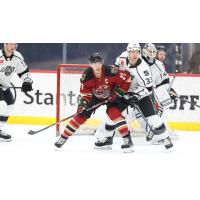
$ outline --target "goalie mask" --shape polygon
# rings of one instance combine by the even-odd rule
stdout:
[[[156,57],[157,51],[156,46],[154,44],[150,43],[147,44],[146,43],[142,51],[143,55],[147,60],[149,63],[153,63]]]

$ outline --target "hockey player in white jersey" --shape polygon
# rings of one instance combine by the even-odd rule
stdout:
[[[29,74],[29,70],[25,62],[24,61],[23,57],[17,50],[16,52],[17,44],[15,43],[5,43],[3,48],[0,52],[0,140],[5,141],[11,141],[11,135],[8,134],[3,131],[3,127],[7,121],[9,117],[9,113],[11,112],[14,102],[13,96],[11,91],[10,88],[12,87],[11,84],[12,78],[14,73],[18,73],[17,74],[22,80],[23,81],[21,90],[23,91],[21,92],[27,92],[32,90],[32,84],[33,82]]]
[[[160,116],[163,116],[163,112],[171,106],[173,102],[177,97],[177,94],[170,84],[169,76],[165,69],[164,63],[155,58],[157,54],[157,49],[155,45],[151,43],[147,44],[146,43],[142,51],[142,57],[145,62],[149,65],[152,72],[153,83],[154,89],[154,93],[155,101],[157,112]],[[140,116],[137,120],[142,120],[140,124],[144,127],[146,127],[146,124]],[[154,137],[154,143],[156,143],[160,139],[155,136]],[[152,133],[150,133],[147,138],[147,140],[151,140]],[[169,127],[167,126],[167,122],[165,124],[168,128],[168,131],[171,131]]]
[[[139,108],[139,112],[142,113],[144,120],[148,121],[148,127],[152,127],[160,137],[164,143],[166,149],[171,148],[173,145],[169,137],[169,135],[163,122],[159,115],[156,112],[153,101],[151,95],[153,87],[153,81],[151,71],[148,65],[144,60],[140,58],[141,49],[139,44],[130,43],[127,47],[127,51],[122,53],[117,59],[115,65],[121,68],[130,72],[133,77],[133,80],[129,90],[130,93],[135,93],[137,98],[137,104]],[[95,144],[96,147],[103,147],[107,146],[111,147],[112,143],[114,127],[113,124],[108,124],[108,120],[106,120],[107,123],[102,125],[97,131],[97,141]],[[131,112],[136,112],[133,108]]]

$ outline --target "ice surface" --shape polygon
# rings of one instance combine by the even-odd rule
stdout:
[[[1,171],[0,180],[0,199],[3,200],[38,200],[42,199],[46,200],[51,199],[60,200],[65,199],[88,200],[119,199],[138,200],[143,199],[147,200],[152,199],[156,200],[183,199],[200,199],[199,191],[200,169],[199,159],[200,149],[200,133],[196,132],[178,132],[179,140],[174,141],[174,147],[172,151],[166,151],[164,147],[159,145],[147,145],[143,139],[133,138],[135,144],[134,148],[135,152],[130,154],[123,154],[120,149],[121,142],[121,138],[115,138],[112,150],[96,150],[93,148],[95,139],[93,136],[74,136],[70,138],[61,150],[55,150],[54,143],[57,139],[55,136],[55,129],[51,128],[45,131],[32,136],[27,134],[30,129],[37,130],[42,126],[7,125],[4,130],[8,132],[13,136],[13,141],[8,143],[0,142],[0,167]]]

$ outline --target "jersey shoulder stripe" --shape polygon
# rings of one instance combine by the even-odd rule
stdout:
[[[24,62],[24,59],[20,52],[16,51],[15,51],[13,55],[13,56],[17,58],[21,61]]]

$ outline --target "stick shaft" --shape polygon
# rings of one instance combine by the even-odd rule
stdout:
[[[73,117],[75,114],[72,115],[60,120],[60,121],[54,123],[41,129],[37,131],[31,131],[34,132],[34,134],[41,132],[55,125],[60,124],[60,123],[65,121]],[[100,106],[105,104],[109,101],[106,100],[93,106],[85,110],[89,111],[99,107]]]

